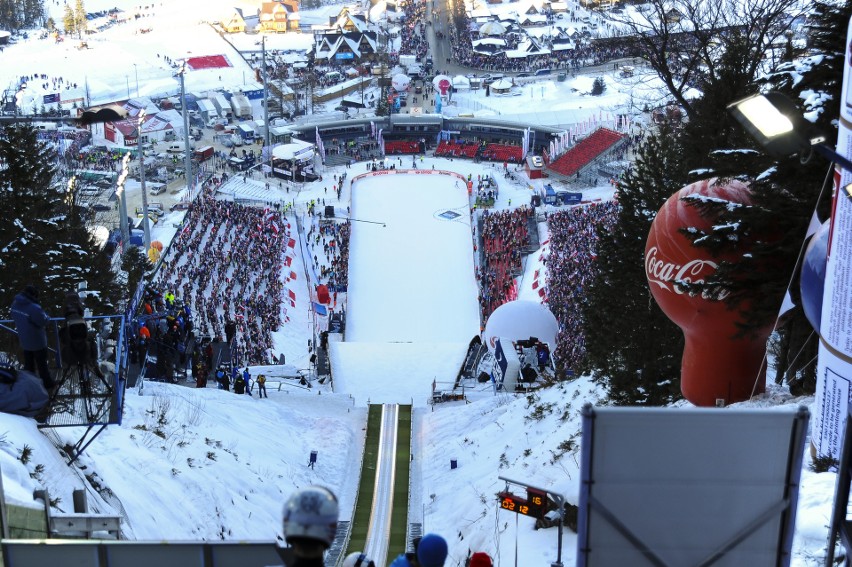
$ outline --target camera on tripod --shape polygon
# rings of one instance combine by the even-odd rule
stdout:
[[[63,362],[63,366],[97,364],[96,346],[94,340],[90,340],[88,325],[84,318],[84,309],[78,293],[71,292],[66,294],[63,311],[66,324],[60,330],[60,337],[61,355]]]

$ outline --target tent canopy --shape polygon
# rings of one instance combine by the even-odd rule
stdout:
[[[506,29],[503,25],[498,22],[494,21],[489,21],[484,24],[478,29],[480,36],[499,36],[505,34]]]

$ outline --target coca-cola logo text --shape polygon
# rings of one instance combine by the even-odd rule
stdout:
[[[709,260],[701,259],[694,259],[682,265],[664,261],[657,258],[658,249],[655,245],[647,251],[645,261],[646,274],[650,283],[654,283],[660,288],[680,295],[686,293],[676,283],[680,282],[700,284],[704,282],[705,275],[717,269],[719,265]],[[721,300],[726,296],[728,292],[724,292],[716,299]],[[701,293],[702,298],[709,299],[706,293]],[[695,296],[695,293],[689,293],[690,296]]]

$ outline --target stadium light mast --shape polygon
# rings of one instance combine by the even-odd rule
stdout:
[[[122,256],[127,249],[130,235],[128,223],[128,218],[125,189],[124,187],[128,173],[128,167],[130,156],[128,152],[122,159],[120,172],[117,181],[116,193],[119,203],[120,225],[122,240]]]
[[[265,127],[264,138],[264,148],[266,151],[268,164],[271,172],[272,170],[272,154],[270,130],[269,118],[268,95],[268,89],[267,70],[265,44],[265,34],[262,38],[261,48],[262,46],[262,69],[264,112],[264,123]]]
[[[181,111],[183,116],[184,134],[184,166],[185,178],[187,186],[187,201],[191,200],[193,195],[194,183],[195,178],[192,171],[192,164],[190,150],[190,145],[188,111],[186,100],[185,85],[185,76],[187,65],[187,60],[185,58],[178,72],[180,87]]]
[[[146,113],[145,109],[141,109],[138,118],[136,139],[137,145],[137,150],[139,157],[140,179],[142,198],[142,206],[145,252],[147,254],[151,247],[151,239],[148,207],[145,177],[145,171],[144,156],[142,150],[142,129]]]

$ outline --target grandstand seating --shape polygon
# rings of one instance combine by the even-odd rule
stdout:
[[[398,140],[386,140],[384,143],[386,155],[403,154],[417,154],[420,150],[420,145],[418,141]]]
[[[479,145],[475,143],[460,143],[452,141],[442,141],[439,144],[435,152],[435,156],[440,157],[457,157],[474,158],[479,148]]]
[[[482,159],[486,160],[513,163],[520,163],[523,157],[523,150],[520,146],[489,143],[485,147],[481,155]]]
[[[611,148],[625,137],[624,134],[605,128],[599,128],[590,135],[579,142],[571,148],[564,154],[550,164],[549,169],[561,175],[570,176],[574,175]]]

